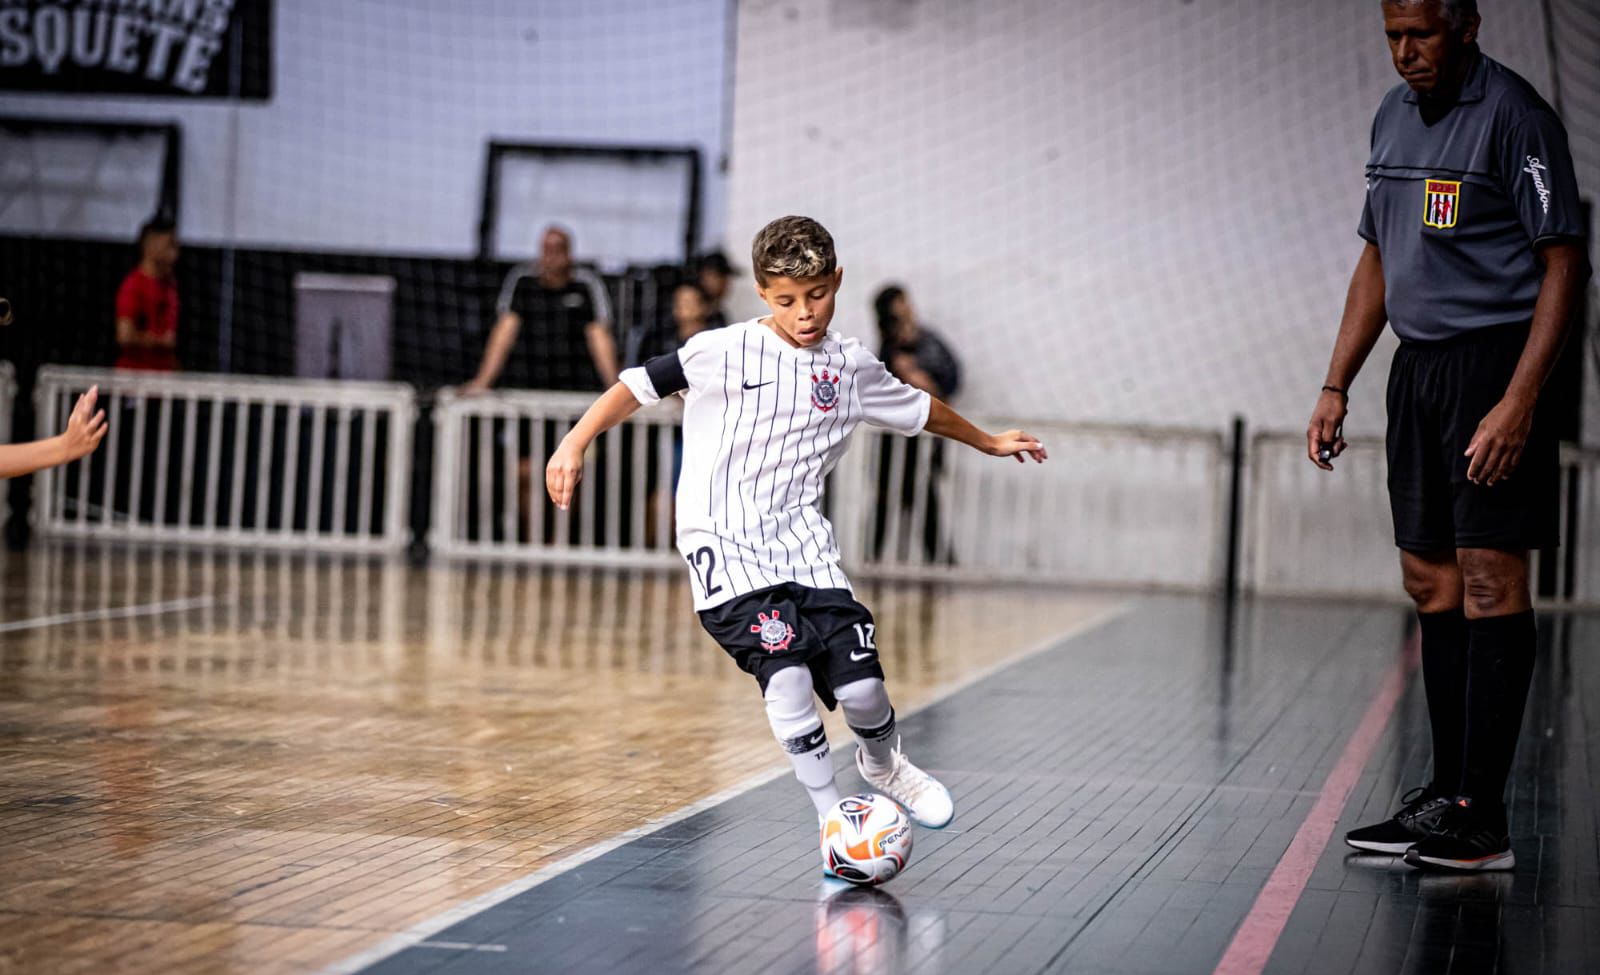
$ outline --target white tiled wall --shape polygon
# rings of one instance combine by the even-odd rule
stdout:
[[[719,164],[724,145],[729,2],[713,0],[275,0],[274,95],[266,104],[5,94],[5,114],[180,121],[184,127],[184,233],[189,240],[327,249],[465,255],[475,251],[485,145],[490,138],[607,143],[658,143],[699,146],[705,165],[706,226],[713,241],[723,225],[723,180]]]
[[[924,318],[947,334],[969,367],[966,404],[985,413],[1220,426],[1236,410],[1257,426],[1302,430],[1326,367],[1348,278],[1362,244],[1356,235],[1371,117],[1393,75],[1376,0],[1150,0],[748,0],[739,13],[728,240],[739,252],[764,221],[791,211],[816,215],[834,232],[846,270],[845,331],[869,335],[871,293],[884,280],[905,282]],[[1485,8],[1484,48],[1548,92],[1550,76],[1540,4],[1521,0]],[[1355,388],[1349,427],[1354,434],[1382,430],[1382,387],[1391,343],[1386,338]]]

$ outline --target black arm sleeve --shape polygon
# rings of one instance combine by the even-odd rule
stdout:
[[[658,397],[664,398],[688,388],[688,382],[679,356],[675,351],[647,360],[644,365],[645,371]]]

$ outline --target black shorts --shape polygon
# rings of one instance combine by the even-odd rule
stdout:
[[[1489,548],[1515,551],[1555,546],[1558,534],[1559,470],[1558,443],[1550,434],[1551,424],[1537,417],[1516,470],[1491,487],[1467,481],[1468,459],[1464,454],[1481,421],[1503,397],[1528,337],[1527,326],[1482,329],[1440,342],[1404,342],[1396,352],[1389,378],[1387,439],[1388,483],[1397,547],[1412,552],[1438,552],[1461,548]]]
[[[818,589],[788,583],[744,595],[698,614],[704,627],[742,669],[756,677],[763,695],[772,675],[785,667],[805,666],[810,669],[817,694],[830,711],[836,706],[833,689],[857,680],[884,677],[874,637],[873,615],[845,589]]]

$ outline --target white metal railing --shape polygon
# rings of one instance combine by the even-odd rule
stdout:
[[[465,398],[444,390],[435,403],[430,550],[444,555],[639,567],[677,565],[680,561],[673,544],[672,498],[679,417],[670,407],[642,411],[595,441],[570,512],[557,511],[549,502],[544,489],[544,463],[594,399],[589,393],[511,391]]]
[[[1261,594],[1300,595],[1336,595],[1404,599],[1389,513],[1384,446],[1382,439],[1353,438],[1330,472],[1315,467],[1307,460],[1305,435],[1261,431],[1252,438],[1247,460],[1248,476],[1244,585]]]
[[[343,381],[339,382],[179,373],[167,374],[46,366],[39,371],[36,393],[40,429],[59,429],[78,394],[98,383],[111,428],[96,453],[65,468],[43,472],[35,481],[33,520],[43,534],[58,536],[350,551],[396,551],[406,544],[415,394],[407,384]]]
[[[1220,581],[1226,529],[1226,466],[1223,436],[1215,431],[1091,424],[1038,422],[1021,424],[1046,444],[1051,458],[1043,465],[1002,461],[927,435],[912,439],[864,428],[835,475],[836,524],[842,549],[855,567],[869,574],[902,578],[1064,582],[1189,589],[1210,588]],[[991,430],[1017,426],[1015,420],[979,420]]]
[[[1224,540],[1225,466],[1220,433],[1073,424],[1040,424],[1027,428],[1047,440],[1052,460],[1041,466],[1002,462],[929,437],[907,438],[863,429],[830,482],[826,506],[850,567],[865,574],[905,578],[1064,581],[1189,588],[1208,588],[1218,581]],[[678,415],[668,408],[642,411],[595,442],[571,513],[557,512],[544,496],[543,467],[554,447],[594,400],[587,394],[509,392],[467,399],[444,393],[436,406],[431,549],[444,555],[643,567],[679,564],[672,540],[671,500]]]
[[[1384,445],[1380,439],[1354,439],[1329,473],[1316,468],[1306,459],[1304,434],[1258,433],[1252,440],[1248,461],[1245,586],[1261,594],[1404,599],[1388,501]],[[1564,448],[1561,457],[1561,548],[1534,556],[1533,575],[1546,594],[1541,603],[1585,605],[1600,603],[1600,451]]]
[[[17,390],[14,369],[10,361],[0,360],[0,444],[10,443],[12,438],[13,424],[14,400]],[[0,530],[4,529],[9,518],[9,485],[0,481]]]

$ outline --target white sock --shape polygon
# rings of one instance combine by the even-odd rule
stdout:
[[[882,774],[892,770],[892,754],[897,741],[895,716],[883,681],[876,678],[868,678],[847,684],[835,689],[835,696],[844,711],[847,722],[864,752],[863,763],[873,774]]]
[[[824,728],[815,707],[813,686],[809,669],[802,667],[785,667],[770,678],[764,695],[769,722],[775,736],[789,755],[797,778],[806,789],[820,816],[826,814],[840,798],[834,779],[831,755]]]
[[[824,729],[819,725],[812,734],[785,740],[782,743],[790,758],[797,778],[805,788],[819,816],[824,816],[840,800],[841,796],[835,782],[829,747]]]

